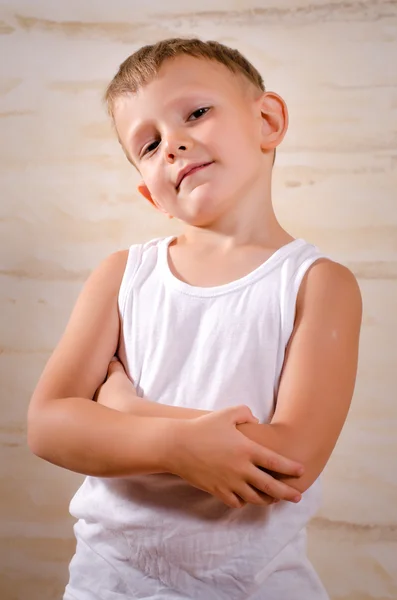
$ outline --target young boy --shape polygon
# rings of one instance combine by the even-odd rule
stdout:
[[[319,506],[318,477],[328,460],[345,420],[355,385],[362,300],[355,278],[348,269],[324,257],[315,246],[290,236],[277,221],[271,202],[271,177],[275,150],[285,136],[288,120],[286,105],[277,94],[265,91],[260,73],[239,53],[216,42],[173,39],[142,48],[124,62],[108,88],[106,99],[122,149],[143,178],[138,190],[155,208],[185,224],[183,234],[134,245],[109,257],[92,274],[79,297],[66,330],[43,373],[32,398],[29,412],[28,439],[32,451],[46,460],[88,476],[71,503],[77,541],[64,600],[166,599],[225,600],[320,600],[328,597],[305,553],[305,526]]]

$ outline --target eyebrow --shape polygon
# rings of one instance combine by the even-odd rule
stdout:
[[[143,133],[145,129],[148,129],[151,125],[151,121],[150,120],[141,122],[134,128],[129,133],[128,138],[129,144],[131,147],[132,142],[137,140],[136,139]]]

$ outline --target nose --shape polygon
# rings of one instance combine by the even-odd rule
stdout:
[[[168,162],[173,163],[180,155],[184,153],[190,149],[191,144],[190,140],[187,139],[185,135],[177,134],[169,134],[166,138],[163,145],[165,154],[165,158]]]

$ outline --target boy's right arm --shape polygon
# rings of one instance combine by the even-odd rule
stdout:
[[[80,473],[99,476],[121,476],[141,472],[162,472],[166,469],[164,461],[173,423],[165,419],[148,419],[122,414],[91,401],[95,391],[105,378],[109,361],[116,351],[119,335],[118,294],[127,259],[128,251],[122,251],[114,254],[104,260],[88,279],[78,299],[64,334],[48,362],[33,394],[28,411],[28,444],[33,453],[55,464]]]

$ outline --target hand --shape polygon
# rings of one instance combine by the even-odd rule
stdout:
[[[120,361],[115,356],[109,365],[105,382],[98,388],[94,398],[98,403],[122,412],[131,412],[133,407],[133,400],[137,397],[137,393],[133,384],[127,375]]]
[[[217,497],[227,505],[236,509],[247,503],[259,505],[268,505],[280,499],[298,502],[301,496],[296,490],[277,480],[261,469],[293,476],[300,476],[303,471],[302,465],[284,457],[250,440],[236,429],[237,424],[258,422],[247,406],[236,406],[194,419],[181,421],[175,444],[175,450],[170,456],[169,472],[176,474],[195,486]]]

